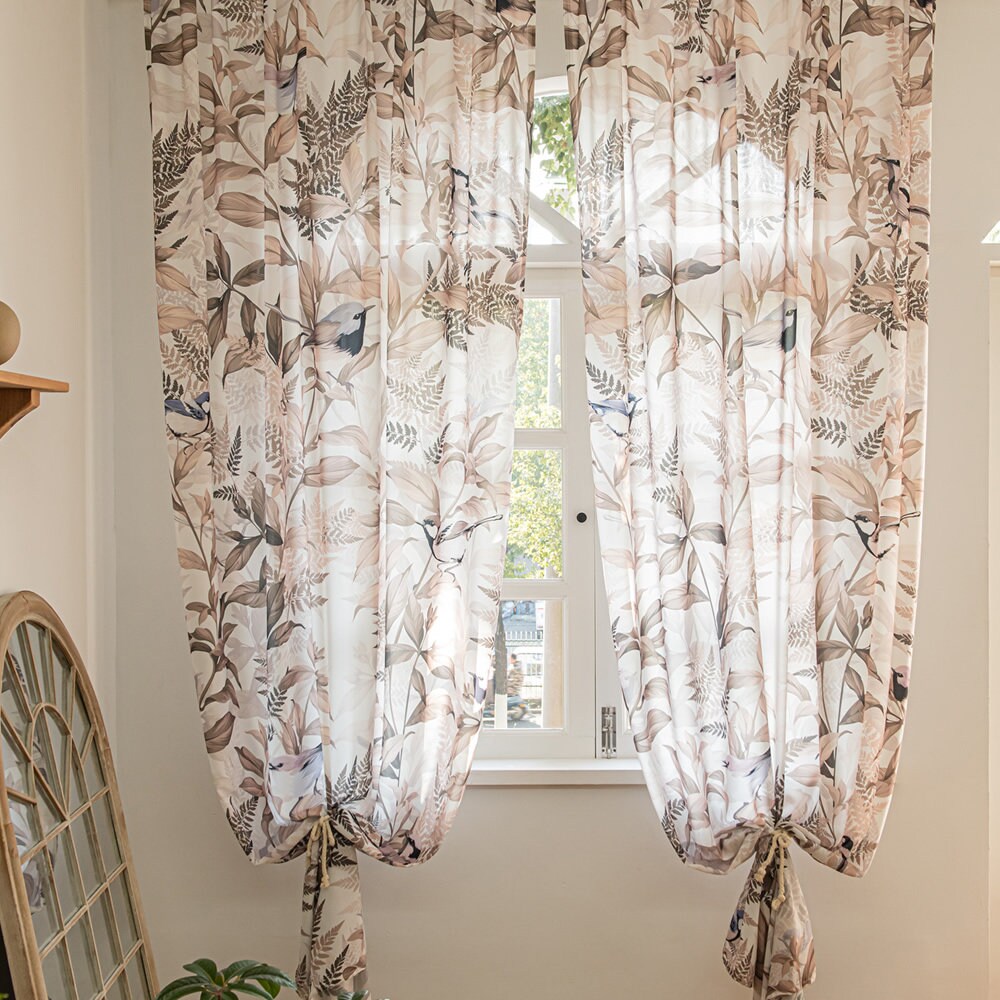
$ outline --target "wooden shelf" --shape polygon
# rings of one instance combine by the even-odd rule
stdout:
[[[65,382],[14,373],[0,370],[0,437],[3,437],[6,432],[24,416],[39,406],[41,393],[49,392],[64,393],[69,391],[69,384]]]

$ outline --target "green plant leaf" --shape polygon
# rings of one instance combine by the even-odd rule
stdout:
[[[237,992],[270,1000],[277,996],[277,992],[273,992],[261,986],[256,985],[248,981],[242,981],[233,984],[233,989]]]
[[[283,986],[294,988],[295,984],[286,974],[279,969],[273,966],[260,963],[250,978],[256,978],[254,979],[267,978]]]
[[[238,994],[272,1000],[277,997],[283,987],[295,989],[295,983],[281,970],[268,964],[248,959],[235,961],[220,971],[215,962],[203,958],[183,967],[193,975],[175,981],[165,986],[156,1000],[176,1000],[200,992],[203,1000],[239,1000]],[[363,1000],[360,993],[357,1000]]]
[[[191,976],[178,979],[164,986],[155,1000],[179,1000],[179,998],[203,992],[206,980],[201,976]]]
[[[237,978],[247,978],[251,971],[258,971],[262,974],[266,974],[270,967],[255,960],[244,959],[235,961],[224,968],[221,973],[225,981],[229,982]]]
[[[182,967],[196,975],[200,975],[204,976],[205,980],[215,985],[223,985],[216,963],[209,959],[202,958]]]

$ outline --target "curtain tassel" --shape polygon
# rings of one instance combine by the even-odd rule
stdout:
[[[755,881],[763,886],[769,868],[777,859],[776,879],[777,891],[771,904],[773,910],[778,910],[787,899],[785,886],[786,868],[789,848],[793,842],[793,838],[789,832],[781,827],[772,831],[768,851],[755,872]]]
[[[336,836],[328,813],[324,810],[320,817],[310,830],[308,848],[311,855],[315,844],[320,844],[319,853],[316,860],[321,874],[320,885],[325,889],[330,888],[329,862],[330,850],[336,841]]]

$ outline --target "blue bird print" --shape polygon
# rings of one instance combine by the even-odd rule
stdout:
[[[745,910],[741,907],[736,909],[731,919],[727,941],[733,943],[742,938],[742,933],[745,916]]]
[[[170,432],[177,437],[185,437],[198,433],[207,426],[209,417],[208,410],[210,395],[208,391],[202,391],[192,401],[188,402],[182,399],[172,398],[166,399],[164,403],[165,408],[166,424]]]
[[[305,335],[304,346],[321,347],[332,346],[355,357],[361,353],[364,343],[367,315],[375,306],[364,306],[357,302],[348,302],[337,306],[318,321],[313,330]]]
[[[597,402],[590,402],[590,406],[608,429],[616,436],[620,438],[626,437],[631,427],[631,422],[641,398],[630,391],[624,400],[616,399],[607,399]]]

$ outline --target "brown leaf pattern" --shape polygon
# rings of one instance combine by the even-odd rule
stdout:
[[[910,673],[922,497],[928,260],[931,73],[934,0],[794,0],[564,0],[580,188],[593,452],[601,543],[622,684],[647,783],[670,843],[685,862],[718,874],[755,859],[727,937],[725,960],[730,973],[762,998],[797,997],[814,978],[812,932],[787,847],[793,841],[820,862],[852,876],[865,874],[879,841],[896,775]]]
[[[254,862],[276,862],[308,852],[301,996],[333,996],[366,969],[355,851],[398,866],[432,858],[456,816],[477,740],[492,654],[509,501],[515,366],[522,304],[534,42],[533,4],[490,0],[146,0],[152,113],[158,306],[171,486],[190,639],[206,742],[222,803],[240,844]]]

